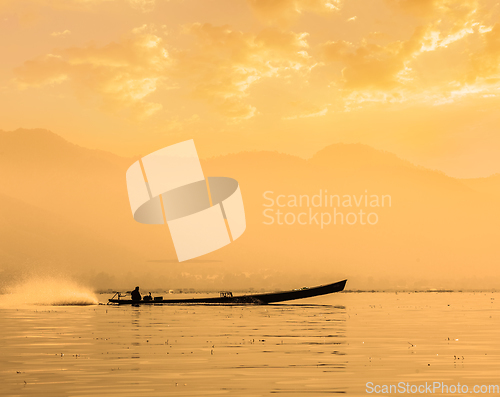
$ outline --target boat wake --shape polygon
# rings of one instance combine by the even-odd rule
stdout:
[[[73,281],[61,278],[33,278],[25,281],[18,285],[8,288],[5,294],[0,296],[0,307],[18,307],[28,305],[57,306],[76,306],[95,305],[99,303],[97,297],[91,289],[80,285]]]

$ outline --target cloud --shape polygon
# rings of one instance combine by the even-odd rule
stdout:
[[[440,46],[445,46],[453,42],[461,39],[467,35],[473,33],[473,27],[480,23],[475,20],[479,20],[488,13],[478,0],[465,0],[461,1],[449,0],[386,0],[386,2],[400,10],[408,13],[425,21],[424,25],[428,28],[428,34],[427,41],[440,41]],[[435,50],[435,47],[430,49]]]
[[[453,0],[385,0],[388,4],[405,12],[420,17],[432,17],[446,14],[447,15],[454,20],[464,20],[468,18],[472,12],[476,11],[479,5],[479,0],[463,0],[459,1]]]
[[[270,23],[287,24],[300,16],[304,11],[325,14],[341,10],[343,0],[247,0],[257,15],[264,20]]]
[[[180,51],[175,54],[176,61],[175,76],[182,80],[186,80],[190,86],[194,96],[211,104],[221,113],[234,120],[252,118],[257,112],[257,108],[245,102],[251,86],[263,79],[273,77],[286,79],[298,73],[308,73],[313,64],[307,50],[308,46],[306,33],[285,32],[275,29],[266,29],[258,33],[249,33],[233,30],[228,26],[216,26],[196,23],[185,27],[185,33],[195,38],[195,44],[188,50]]]
[[[84,47],[74,47],[55,51],[51,53],[26,62],[20,67],[15,70],[17,83],[22,87],[38,87],[65,82],[71,83],[77,93],[81,97],[96,95],[100,98],[104,109],[117,111],[128,107],[137,117],[148,117],[162,108],[160,104],[146,101],[146,97],[157,89],[158,85],[164,78],[170,62],[167,51],[162,44],[162,39],[155,35],[152,28],[144,26],[121,38],[120,42],[111,44],[101,47],[91,44]]]
[[[348,112],[353,110],[360,109],[368,105],[380,104],[391,105],[406,102],[408,98],[405,91],[396,89],[389,91],[376,90],[374,91],[353,91],[346,95],[343,102],[344,110]]]
[[[427,32],[419,55],[428,52],[441,50],[449,56],[454,56],[455,62],[447,67],[449,68],[439,72],[431,69],[426,72],[434,76],[445,74],[438,82],[438,86],[427,87],[427,98],[435,105],[441,105],[472,98],[479,98],[494,97],[499,95],[500,83],[500,24],[489,26],[472,19],[468,21],[464,21],[463,26],[454,32],[447,35],[442,36],[436,24]],[[456,23],[454,27],[459,27]]]
[[[443,0],[407,0],[397,1],[385,0],[405,12],[412,13],[420,24],[415,28],[411,37],[406,40],[397,40],[383,44],[372,33],[355,44],[345,40],[328,41],[320,46],[320,51],[327,75],[330,79],[330,87],[336,88],[343,101],[344,110],[350,110],[379,103],[396,105],[405,102],[441,105],[470,98],[495,96],[500,85],[500,33],[500,27],[490,25],[488,21],[495,18],[494,14],[486,11],[486,5],[479,9],[477,0],[466,0],[462,2]],[[375,39],[380,44],[372,44]],[[388,36],[383,39],[387,42]]]
[[[421,27],[416,29],[410,39],[406,41],[396,41],[385,45],[371,44],[365,41],[356,46],[349,42],[341,40],[328,42],[322,45],[322,52],[324,60],[328,63],[340,63],[342,67],[342,79],[346,89],[365,89],[369,88],[390,89],[401,84],[400,74],[405,71],[406,64],[421,48],[426,29]]]
[[[308,118],[325,116],[326,115],[328,111],[328,106],[320,107],[307,106],[308,109],[296,115],[285,117],[283,117],[283,120],[294,120],[302,118]]]
[[[128,0],[128,2],[132,7],[140,10],[144,12],[149,12],[154,10],[156,4],[156,0]]]
[[[56,37],[66,36],[72,33],[68,30],[65,30],[61,32],[55,32],[51,33],[51,36]]]
[[[497,87],[493,87],[483,81],[479,81],[472,84],[465,83],[465,84],[458,83],[457,85],[458,87],[448,92],[442,92],[434,96],[434,100],[433,105],[436,106],[452,103],[465,98],[470,97],[478,98],[479,97],[485,98],[498,96],[500,93]]]
[[[467,80],[471,83],[482,78],[490,79],[491,83],[496,83],[497,85],[500,78],[500,23],[496,23],[491,29],[483,29],[483,44],[482,49],[471,57],[471,65]]]
[[[159,111],[163,105],[148,101],[148,96],[161,87],[166,89],[167,82],[179,89],[190,92],[193,97],[209,104],[225,117],[235,121],[249,119],[258,113],[257,107],[247,101],[251,86],[266,78],[290,79],[293,75],[307,75],[314,64],[308,52],[307,33],[286,32],[273,28],[265,29],[257,33],[247,33],[235,30],[229,27],[195,23],[184,27],[184,33],[194,39],[186,48],[167,51],[162,39],[155,32],[154,27],[146,25],[137,28],[117,42],[101,47],[92,44],[82,47],[74,47],[55,51],[26,62],[15,70],[17,84],[22,88],[39,87],[55,84],[70,83],[79,97],[96,96],[101,99],[102,108],[115,112],[125,108],[138,117],[147,117]]]

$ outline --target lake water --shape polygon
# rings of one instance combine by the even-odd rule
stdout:
[[[453,385],[472,394],[474,386],[500,385],[500,317],[498,293],[341,293],[285,304],[262,306],[170,306],[124,307],[100,305],[78,306],[16,305],[0,295],[0,396],[264,396],[273,395],[308,396],[343,393],[354,396],[392,395],[399,382],[399,392],[423,391],[423,386],[438,382],[452,394]],[[391,393],[377,393],[384,385],[394,385]],[[444,388],[438,388],[433,395],[447,395]],[[104,303],[109,296],[101,295],[97,299]],[[491,387],[487,395],[500,395]]]

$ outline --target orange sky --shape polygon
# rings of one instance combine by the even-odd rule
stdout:
[[[0,5],[0,129],[47,128],[73,142],[123,155],[143,154],[191,137],[207,156],[247,150],[275,150],[307,157],[329,144],[339,142],[359,142],[396,153],[410,161],[460,177],[486,176],[500,171],[500,5],[495,1],[401,0],[1,0]]]

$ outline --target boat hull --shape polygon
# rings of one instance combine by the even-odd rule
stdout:
[[[342,291],[345,287],[347,280],[343,280],[338,282],[330,284],[309,288],[271,293],[221,297],[205,298],[175,299],[166,299],[146,301],[134,301],[130,299],[109,299],[109,303],[123,305],[148,305],[181,304],[224,304],[228,305],[243,304],[250,304],[259,305],[282,302],[318,296]]]

